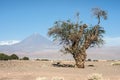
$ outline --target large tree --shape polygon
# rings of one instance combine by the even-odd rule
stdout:
[[[101,18],[106,19],[107,19],[107,15],[106,11],[102,10],[99,8],[94,8],[92,9],[94,16],[98,19],[98,23],[96,25],[92,26],[90,26],[90,27],[86,24],[79,23],[79,13],[77,13],[77,21],[75,23],[70,21],[71,20],[63,21],[56,21],[54,26],[51,29],[50,27],[48,32],[49,36],[52,36],[54,40],[59,40],[61,45],[63,45],[63,49],[61,51],[65,53],[69,53],[72,54],[73,57],[76,63],[76,65],[78,68],[82,68],[86,67],[84,65],[86,59],[87,53],[86,55],[86,51],[89,47],[93,47],[97,45],[103,44],[104,42],[102,38],[103,38],[103,33],[105,33],[105,30],[100,26],[100,22]]]

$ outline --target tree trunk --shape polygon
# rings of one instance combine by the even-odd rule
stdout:
[[[75,63],[77,64],[75,64],[77,68],[85,68],[85,65],[84,65],[86,58],[86,53],[76,53],[78,54],[74,54],[73,57],[75,59]]]

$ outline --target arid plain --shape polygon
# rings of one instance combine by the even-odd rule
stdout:
[[[112,64],[116,62],[114,61],[106,61],[92,62],[94,61],[86,62],[85,65],[86,66],[84,69],[80,69],[73,67],[69,66],[65,67],[57,66],[52,65],[57,63],[55,62],[60,62],[61,65],[74,65],[74,61],[39,61],[33,60],[25,61],[21,60],[20,62],[20,60],[16,61],[12,60],[14,61],[10,60],[12,61],[0,61],[0,80],[88,80],[89,75],[93,74],[93,73],[97,74],[101,74],[104,79],[105,80],[120,80],[120,65],[114,65]]]

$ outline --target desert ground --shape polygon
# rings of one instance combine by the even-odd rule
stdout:
[[[73,67],[69,66],[67,67],[55,66],[52,64],[57,64],[55,63],[59,61],[38,61],[34,60],[25,61],[21,60],[15,61],[16,60],[12,60],[10,61],[0,61],[0,80],[88,80],[88,76],[94,73],[97,74],[102,74],[102,75],[104,79],[105,80],[120,80],[120,65],[112,65],[112,63],[116,62],[114,61],[106,61],[92,62],[94,61],[90,62],[86,62],[85,65],[86,67],[84,69],[80,69]],[[60,61],[59,60],[60,64],[64,65],[62,64],[68,65],[66,64],[73,65],[74,65],[74,61]]]

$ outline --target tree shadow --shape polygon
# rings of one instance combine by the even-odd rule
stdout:
[[[51,64],[55,67],[65,67],[68,68],[66,67],[74,68],[75,66],[76,65],[68,64],[63,64],[59,62]]]

